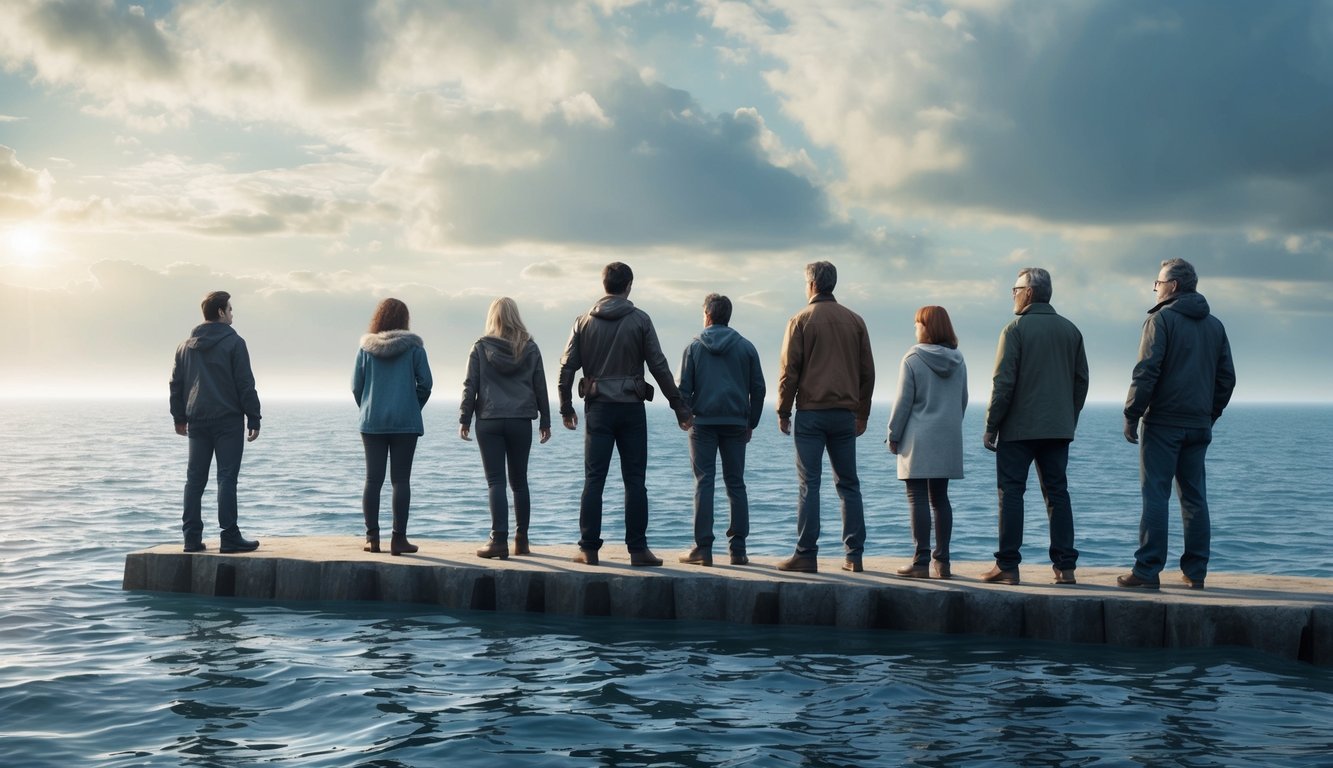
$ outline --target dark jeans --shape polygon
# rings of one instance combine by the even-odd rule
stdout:
[[[1144,423],[1140,442],[1142,498],[1143,505],[1140,527],[1140,547],[1136,553],[1135,574],[1147,580],[1156,580],[1164,566],[1167,554],[1168,512],[1171,483],[1175,480],[1182,515],[1184,548],[1180,561],[1181,571],[1193,581],[1205,580],[1210,553],[1210,518],[1206,495],[1205,458],[1211,439],[1211,429],[1171,427]]]
[[[844,545],[847,559],[862,557],[865,539],[864,514],[856,463],[856,420],[853,411],[841,409],[797,411],[794,418],[794,438],[799,485],[797,509],[797,555],[817,555],[820,530],[820,495],[823,455],[827,449],[836,489],[841,501]]]
[[[905,481],[907,497],[911,513],[911,531],[915,547],[913,565],[927,566],[932,558],[944,565],[950,562],[950,546],[952,523],[952,508],[948,495],[948,479],[944,478],[910,479]],[[930,544],[933,512],[936,545],[932,553]]]
[[[239,535],[237,523],[237,481],[244,448],[245,424],[243,415],[220,419],[193,421],[188,424],[188,437],[189,449],[182,521],[182,530],[186,543],[196,543],[202,541],[203,529],[201,514],[202,496],[207,485],[210,470],[215,454],[217,461],[217,485],[218,523],[224,536]]]
[[[1021,560],[1020,550],[1023,540],[1024,510],[1023,499],[1027,484],[1029,470],[1034,461],[1049,520],[1050,538],[1049,556],[1054,565],[1063,570],[1073,570],[1079,553],[1074,547],[1074,528],[1071,502],[1067,487],[1067,469],[1070,440],[1054,439],[1009,441],[1000,440],[996,455],[996,462],[999,502],[999,549],[995,554],[997,566],[1006,570],[1017,568]]]
[[[508,481],[513,490],[516,535],[527,535],[530,517],[530,497],[527,475],[528,464],[532,441],[531,419],[507,418],[480,419],[476,421],[476,435],[488,488],[488,502],[491,519],[491,538],[500,541],[506,540],[508,535],[508,501],[506,491],[506,463],[508,467]]]
[[[642,403],[604,403],[595,401],[585,404],[585,481],[580,503],[579,521],[580,531],[579,549],[596,552],[601,546],[602,496],[613,450],[619,453],[624,490],[625,542],[630,553],[647,550],[647,534],[648,502],[645,482],[647,459],[647,425],[645,407]]]
[[[410,479],[415,449],[419,435],[409,433],[381,434],[362,433],[366,462],[366,477],[362,500],[363,512],[368,537],[379,538],[379,514],[381,493],[386,473],[386,464],[390,464],[389,473],[392,486],[391,501],[393,519],[392,528],[394,534],[405,535],[411,499]]]
[[[726,533],[731,554],[745,554],[749,525],[748,497],[744,479],[747,428],[742,426],[701,425],[695,424],[690,433],[690,453],[695,482],[694,505],[694,544],[701,549],[711,549],[715,539],[713,531],[716,464],[720,452],[723,471],[723,477],[730,508],[730,523]]]

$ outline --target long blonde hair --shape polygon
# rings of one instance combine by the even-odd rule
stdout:
[[[500,297],[493,301],[488,309],[485,331],[486,335],[504,339],[511,344],[513,355],[517,358],[521,356],[527,343],[531,338],[522,320],[517,306],[514,300],[508,297]]]

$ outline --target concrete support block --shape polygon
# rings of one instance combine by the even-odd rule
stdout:
[[[475,567],[442,567],[436,570],[436,593],[441,605],[451,609],[496,610],[496,592],[494,576],[486,569]]]
[[[778,623],[785,625],[816,625],[829,626],[834,624],[837,617],[836,586],[828,583],[784,582],[779,585],[778,610]]]
[[[224,586],[223,594],[219,595],[216,588],[217,576],[219,566],[226,564],[221,555],[203,554],[196,554],[190,560],[190,586],[186,591],[205,596],[233,596],[234,569],[223,576]]]
[[[835,625],[840,628],[855,629],[869,629],[873,627],[877,608],[876,593],[874,589],[861,584],[838,586],[835,590]]]
[[[1166,607],[1162,602],[1154,600],[1103,600],[1103,617],[1105,641],[1108,645],[1143,648],[1163,648],[1166,643]]]
[[[273,595],[275,599],[296,601],[321,599],[322,564],[318,562],[289,559],[281,559],[275,564]]]
[[[612,616],[612,599],[610,585],[606,575],[576,572],[560,572],[547,579],[545,587],[546,613],[580,616]]]
[[[376,573],[378,590],[381,600],[410,603],[437,603],[436,580],[433,568],[428,566],[414,566],[404,567],[389,563],[379,563],[374,566]]]
[[[258,558],[251,557],[235,559],[236,574],[234,584],[234,596],[253,599],[273,599],[275,595],[275,577],[277,562],[274,558]]]
[[[1309,661],[1319,666],[1333,666],[1333,606],[1315,606],[1312,611],[1310,626],[1310,656]]]
[[[126,557],[123,575],[122,590],[148,590],[147,581],[147,553],[132,553]]]
[[[674,580],[654,575],[616,577],[610,581],[608,594],[612,616],[634,619],[676,619],[675,611]]]
[[[965,596],[965,610],[964,629],[965,633],[1001,637],[1019,638],[1024,636],[1024,602],[1028,595],[1022,592],[993,588],[968,592]]]
[[[324,563],[321,570],[319,599],[340,601],[379,600],[378,576],[374,565],[357,561],[331,561]]]
[[[727,617],[727,579],[706,577],[684,580],[674,592],[674,611],[677,619],[695,621],[725,621]]]
[[[1105,628],[1102,599],[1059,595],[1030,595],[1024,606],[1024,637],[1043,640],[1068,643],[1088,643],[1103,644],[1105,640]]]
[[[1289,659],[1299,659],[1302,637],[1310,625],[1311,608],[1298,606],[1241,606],[1213,603],[1182,603],[1166,605],[1166,642],[1169,647],[1245,646]]]
[[[726,609],[726,620],[731,623],[748,624],[779,624],[779,594],[778,585],[766,582],[746,581],[738,581],[727,584]]]
[[[511,612],[545,612],[546,575],[538,572],[501,570],[496,573],[496,610]]]
[[[965,630],[964,594],[952,590],[927,588],[913,584],[899,584],[886,584],[873,590],[875,600],[874,627],[878,628],[904,631],[942,633],[957,633]]]

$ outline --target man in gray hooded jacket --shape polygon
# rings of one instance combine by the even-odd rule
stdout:
[[[233,313],[228,292],[218,291],[208,294],[200,305],[205,319],[177,349],[170,382],[170,409],[177,434],[189,437],[189,454],[182,526],[185,552],[204,551],[201,501],[215,453],[217,458],[218,520],[221,530],[220,551],[224,553],[255,551],[260,542],[243,538],[237,523],[237,479],[245,441],[254,441],[259,435],[261,413],[246,343],[232,328]]]
[[[730,506],[730,521],[727,532],[731,565],[747,565],[746,540],[749,530],[748,498],[744,478],[746,446],[761,417],[766,388],[757,351],[753,344],[729,326],[733,305],[727,296],[711,293],[703,299],[704,329],[685,349],[681,365],[680,392],[693,413],[694,421],[690,434],[690,453],[695,482],[694,507],[694,548],[679,558],[682,563],[712,566],[715,479],[717,456],[721,455],[724,482]]]
[[[645,364],[675,412],[682,431],[692,426],[689,407],[682,401],[650,317],[628,300],[634,276],[629,266],[615,261],[604,268],[602,279],[606,295],[576,320],[561,360],[558,387],[562,420],[566,429],[577,430],[578,418],[571,402],[575,374],[581,369],[584,375],[578,386],[585,407],[585,480],[580,503],[580,537],[575,562],[596,566],[601,545],[602,495],[613,450],[619,452],[625,495],[625,540],[633,566],[659,566],[663,563],[647,547],[648,498],[646,489],[647,425],[644,402],[653,398],[653,389],[643,378]]]
[[[1235,373],[1226,331],[1197,289],[1197,274],[1190,262],[1177,258],[1163,261],[1154,288],[1158,300],[1144,323],[1138,362],[1135,367],[1125,409],[1124,435],[1129,443],[1140,444],[1142,500],[1140,543],[1132,572],[1116,579],[1122,587],[1157,588],[1167,555],[1168,509],[1172,479],[1176,481],[1183,522],[1184,549],[1180,561],[1184,582],[1191,588],[1203,589],[1210,555],[1210,522],[1205,485],[1205,455],[1212,438],[1212,427],[1229,402],[1235,385]],[[1142,443],[1139,437],[1139,421],[1143,424]]]

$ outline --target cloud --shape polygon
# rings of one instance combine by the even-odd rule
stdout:
[[[1324,136],[1333,120],[1333,73],[1327,62],[1333,35],[1333,8],[1323,3],[1229,4],[1224,9],[1204,3],[1104,2],[1065,4],[1012,3],[981,11],[906,3],[838,4],[826,9],[791,0],[772,3],[771,14],[735,13],[733,3],[712,7],[712,23],[775,61],[766,79],[813,141],[835,151],[847,173],[840,192],[851,203],[893,212],[971,213],[1025,225],[1102,225],[1255,226],[1299,230],[1333,231],[1333,145]]]
[[[35,170],[24,165],[18,158],[17,152],[9,147],[0,144],[0,219],[31,217],[39,212],[49,199],[53,181],[51,175],[45,170]]]

